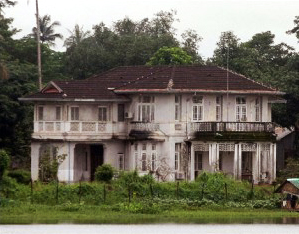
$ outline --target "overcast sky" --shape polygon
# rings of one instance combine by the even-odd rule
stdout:
[[[47,14],[51,15],[52,21],[56,20],[61,23],[61,27],[57,27],[57,31],[64,35],[65,38],[70,35],[68,31],[73,29],[76,24],[83,25],[85,30],[91,30],[93,26],[103,21],[107,26],[111,26],[113,22],[122,19],[126,16],[134,20],[140,20],[146,17],[152,18],[154,14],[162,10],[167,11],[173,9],[177,11],[177,18],[181,21],[174,24],[178,37],[187,29],[194,29],[203,39],[200,45],[199,53],[205,58],[212,56],[221,32],[228,31],[232,31],[243,41],[249,40],[254,34],[262,32],[269,31],[276,35],[275,43],[284,42],[292,46],[298,51],[299,45],[295,36],[284,33],[295,25],[293,21],[296,15],[299,15],[299,0],[224,0],[84,0],[39,0],[40,16]],[[14,7],[5,10],[5,16],[14,18],[13,26],[22,30],[18,35],[18,38],[31,33],[31,29],[35,26],[35,0],[17,0],[18,4]],[[63,41],[57,40],[56,50],[64,51],[63,45]]]

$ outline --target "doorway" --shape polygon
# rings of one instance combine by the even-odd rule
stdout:
[[[242,180],[247,180],[251,182],[253,177],[252,176],[252,162],[253,158],[252,156],[252,152],[242,152]]]
[[[93,182],[94,179],[94,175],[97,167],[103,164],[104,160],[104,158],[103,151],[104,153],[103,145],[90,145],[90,149],[91,169],[91,173],[90,177]]]

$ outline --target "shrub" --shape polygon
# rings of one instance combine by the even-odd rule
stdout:
[[[10,162],[10,158],[8,154],[5,150],[1,149],[0,152],[0,180],[2,180],[2,178],[6,169],[8,168]]]
[[[104,164],[100,166],[96,169],[95,175],[95,179],[99,181],[109,182],[113,178],[114,172],[113,167],[109,164]]]
[[[15,180],[19,183],[25,184],[29,184],[31,179],[31,173],[29,171],[23,170],[12,170],[14,171],[9,171],[7,175],[12,178],[17,179]]]

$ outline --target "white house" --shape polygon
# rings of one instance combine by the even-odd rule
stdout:
[[[32,178],[37,181],[39,172],[39,157],[46,153],[52,156],[65,155],[60,161],[58,176],[60,181],[74,182],[81,180],[92,180],[96,167],[107,162],[119,170],[132,170],[137,169],[140,174],[152,173],[160,180],[175,180],[184,179],[193,180],[203,171],[222,171],[237,179],[247,179],[256,182],[272,182],[276,175],[276,149],[274,125],[271,121],[271,103],[277,102],[283,93],[258,83],[243,76],[216,66],[128,66],[113,69],[85,80],[63,81],[51,81],[41,92],[21,98],[34,103],[34,130],[31,147],[31,164]]]

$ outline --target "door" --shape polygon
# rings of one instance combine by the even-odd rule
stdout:
[[[247,180],[251,182],[252,180],[252,152],[242,152],[242,180]]]
[[[103,164],[104,160],[103,153],[103,145],[90,145],[90,149],[91,165],[91,180],[94,180],[94,174],[96,170],[97,167]]]

